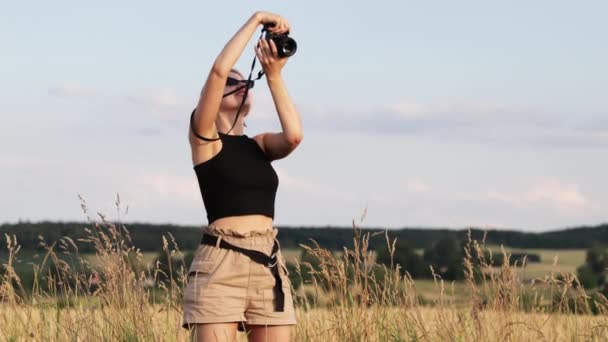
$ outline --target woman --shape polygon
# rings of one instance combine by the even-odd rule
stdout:
[[[260,25],[270,25],[269,30],[277,34],[289,32],[290,24],[279,15],[266,12],[256,12],[228,42],[213,64],[196,107],[191,116],[189,135],[193,164],[198,180],[209,224],[203,227],[203,238],[191,265],[184,295],[184,327],[192,329],[192,338],[200,341],[235,340],[237,330],[247,330],[250,341],[289,341],[291,337],[291,326],[296,324],[291,288],[284,261],[276,241],[277,229],[273,227],[274,207],[278,178],[270,162],[288,156],[302,141],[302,129],[299,114],[288,94],[280,72],[288,58],[278,58],[275,42],[260,39],[254,51],[264,71],[281,124],[282,132],[259,134],[251,138],[244,134],[244,120],[252,105],[247,87],[251,87],[233,67],[250,39]]]

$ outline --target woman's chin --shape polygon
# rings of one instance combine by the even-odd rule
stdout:
[[[245,112],[249,112],[249,110],[251,107],[252,102],[251,99],[247,99],[243,105],[243,107],[242,111]],[[239,108],[241,102],[239,102],[239,104],[236,108],[238,111],[238,106]]]
[[[237,101],[239,102],[229,105],[225,105],[221,107],[221,111],[226,112],[236,112],[239,108],[241,105],[241,101]],[[247,100],[243,105],[243,108],[241,109],[241,113],[246,112],[248,112],[251,107],[251,100]]]

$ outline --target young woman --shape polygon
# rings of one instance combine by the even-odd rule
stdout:
[[[271,25],[270,31],[279,34],[289,31],[290,24],[279,15],[266,12],[256,12],[227,43],[213,64],[201,93],[197,106],[190,116],[189,139],[194,167],[207,213],[208,225],[203,227],[203,238],[190,267],[184,298],[183,326],[192,329],[192,338],[201,341],[234,341],[238,329],[248,331],[249,341],[290,341],[292,327],[296,322],[290,284],[285,263],[277,243],[277,228],[273,227],[274,205],[278,179],[270,161],[286,157],[300,144],[303,135],[299,114],[288,94],[281,72],[288,58],[279,58],[275,43],[261,38],[254,50],[264,72],[282,128],[281,132],[267,132],[250,137],[244,134],[244,120],[251,107],[251,94],[246,87],[253,87],[233,67],[251,38],[261,25]],[[242,103],[240,115],[235,116]]]

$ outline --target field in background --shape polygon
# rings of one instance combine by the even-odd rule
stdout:
[[[584,264],[587,250],[583,249],[524,249],[505,247],[506,253],[526,253],[539,255],[541,259],[541,263],[529,263],[524,270],[520,270],[525,279],[542,278],[546,276],[550,276],[552,272],[575,273],[576,268]],[[487,246],[494,253],[502,254],[499,246]]]
[[[536,287],[531,286],[531,280],[548,279],[560,273],[576,273],[577,268],[585,263],[586,249],[523,249],[504,247],[505,252],[510,253],[521,253],[536,254],[540,256],[540,263],[528,263],[525,268],[517,267],[517,273],[526,286],[532,290],[540,290],[537,285]],[[436,300],[439,296],[436,282],[431,279],[415,279],[416,289],[423,299],[430,300]],[[445,294],[457,303],[463,303],[468,300],[468,296],[465,290],[466,286],[465,281],[445,281],[450,290]],[[287,261],[295,263],[301,261],[302,249],[284,249],[283,254]],[[501,247],[489,245],[487,249],[492,251],[493,255],[501,254]],[[300,292],[304,293],[310,286],[305,286]],[[416,251],[421,256],[424,251],[420,249]],[[336,251],[337,256],[342,254]]]
[[[576,276],[563,270],[572,270],[581,259],[581,251],[565,251],[561,270],[547,270],[547,261],[556,251],[538,250],[542,261],[536,272],[543,276],[531,285],[517,265],[492,266],[484,260],[487,247],[470,238],[466,246],[465,281],[414,280],[397,268],[391,269],[375,263],[373,252],[368,249],[369,234],[362,235],[355,226],[353,232],[354,248],[337,253],[320,247],[306,247],[307,252],[319,262],[318,268],[307,272],[312,279],[295,294],[298,324],[294,331],[296,341],[576,341],[608,341],[608,300],[598,291],[587,291],[579,287]],[[168,258],[149,267],[159,253],[141,253],[132,245],[126,227],[107,222],[102,218],[102,222],[91,222],[87,242],[94,246],[95,254],[79,255],[76,247],[67,237],[55,246],[44,246],[44,253],[21,253],[16,240],[7,235],[0,273],[0,340],[15,341],[57,341],[72,340],[95,341],[188,341],[189,333],[181,327],[181,308],[184,285],[187,280],[187,265],[174,262],[174,257],[183,254],[168,236],[160,248]],[[30,268],[34,270],[31,287],[25,288],[20,274]],[[294,261],[302,254],[297,250],[284,250],[285,260]],[[239,332],[239,341],[246,341],[246,336]]]

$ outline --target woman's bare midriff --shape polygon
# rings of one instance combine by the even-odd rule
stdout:
[[[208,224],[214,226],[221,228],[230,229],[237,231],[241,233],[245,233],[251,231],[262,231],[274,228],[273,227],[273,218],[263,215],[244,215],[240,216],[232,216],[220,218]]]

